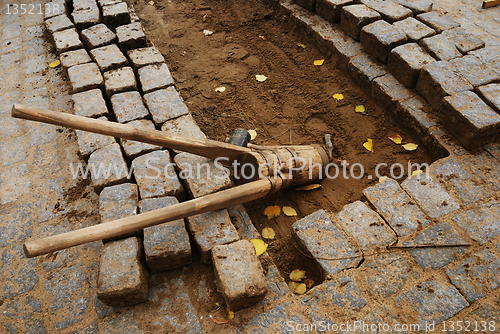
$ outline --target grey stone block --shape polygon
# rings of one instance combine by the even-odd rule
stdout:
[[[450,279],[451,283],[454,284],[465,297],[470,304],[485,296],[500,286],[500,259],[488,250],[484,249],[482,251],[475,253],[470,257],[453,267],[446,270],[446,273]]]
[[[45,21],[45,25],[48,31],[52,34],[55,32],[66,29],[73,28],[74,26],[67,16],[67,15],[64,14],[62,15],[55,16]]]
[[[60,1],[56,0],[56,1],[49,2],[44,5],[44,17],[46,20],[55,16],[68,13],[66,4],[64,1]]]
[[[59,54],[64,52],[78,49],[83,48],[83,44],[80,40],[78,33],[75,28],[71,28],[66,30],[58,31],[53,33],[53,37],[57,53]]]
[[[142,98],[139,92],[135,91],[128,92],[120,93],[112,95],[110,99],[113,110],[115,115],[118,122],[123,123],[135,120],[145,118],[149,116],[149,112],[145,106]]]
[[[400,83],[399,81],[390,74],[386,74],[373,80],[372,85],[372,92],[373,96],[377,96],[380,102],[385,106],[391,110],[396,110],[399,103],[414,96],[414,94]]]
[[[361,29],[366,25],[376,21],[380,19],[381,17],[379,13],[371,9],[366,6],[361,4],[354,5],[344,6],[341,11],[341,27],[344,32],[352,38],[359,41],[360,37]]]
[[[93,59],[98,65],[102,72],[104,72],[128,65],[128,61],[116,44],[112,44],[107,46],[96,48],[90,51],[90,53]]]
[[[165,89],[161,89],[144,95],[144,99],[150,111],[154,121],[157,126],[161,125],[165,122],[172,119],[189,114],[189,110],[188,109],[174,87],[168,87]]]
[[[192,260],[191,246],[183,218],[177,220],[150,227],[144,228],[144,248],[147,266],[154,272],[159,272],[176,269],[191,264]],[[165,208],[179,203],[175,197],[164,197],[159,198],[144,199],[139,204],[140,213],[143,213],[158,209]]]
[[[360,52],[360,54],[354,57],[349,61],[348,68],[349,73],[353,79],[353,81],[357,84],[362,87],[367,88],[371,87],[371,82],[376,78],[387,74],[385,67],[381,63],[374,59],[370,56],[364,53]]]
[[[260,301],[264,298],[268,291],[266,279],[260,262],[256,255],[254,246],[249,240],[241,240],[230,244],[214,246],[212,250],[212,259],[214,267],[216,279],[226,302],[229,311],[237,311],[250,306]]]
[[[99,70],[98,66],[94,63],[85,63],[87,64],[76,65],[68,69],[68,75],[70,82],[72,93],[78,93],[84,91],[98,88],[102,88],[104,83],[103,78]]]
[[[375,58],[384,63],[387,63],[390,51],[394,48],[402,44],[406,43],[407,39],[405,34],[390,24],[383,20],[379,20],[367,25],[362,28],[360,35],[360,40],[363,47],[368,53],[372,54]]]
[[[91,90],[71,95],[74,103],[73,107],[75,115],[87,117],[91,117],[95,118],[108,115],[108,110],[106,106],[106,102],[103,97],[101,90],[97,89]]]
[[[319,210],[314,213],[298,221],[292,225],[293,232],[298,241],[319,263],[323,271],[324,276],[332,275],[347,268],[353,268],[357,266],[362,259],[362,254],[347,238],[330,219],[324,210]]]
[[[112,242],[105,245],[101,252],[97,289],[97,296],[100,301],[109,306],[128,306],[138,304],[147,300],[148,294],[148,274],[146,269],[142,263],[143,249],[140,240],[134,237]]]
[[[407,235],[415,230],[429,225],[431,221],[417,205],[395,181],[391,179],[386,179],[385,181],[374,186],[364,189],[363,194],[376,209],[379,214],[383,217],[399,236]]]
[[[432,9],[433,5],[433,1],[429,0],[398,0],[398,3],[412,10],[415,16],[422,13],[430,12]]]
[[[114,94],[129,91],[137,91],[137,84],[134,73],[131,67],[123,67],[118,69],[109,71],[104,73],[104,81],[106,92],[109,97]]]
[[[90,27],[97,24],[101,21],[100,13],[97,7],[96,8],[81,10],[77,10],[72,12],[73,21],[75,25],[78,30],[82,30]]]
[[[341,11],[342,7],[353,4],[355,2],[352,0],[316,0],[315,12],[326,20],[333,23],[340,23]]]
[[[496,159],[492,158],[488,152],[481,152],[464,159],[463,162],[471,170],[482,180],[488,184],[494,191],[498,191],[500,188],[500,163]],[[485,168],[483,166],[489,166]]]
[[[500,84],[488,84],[490,85],[481,86],[476,88],[476,92],[482,99],[485,102],[498,113],[500,114]]]
[[[481,245],[483,245],[500,234],[500,203],[494,200],[489,201],[455,216],[452,219],[459,227],[465,230],[472,240],[476,241]]]
[[[102,11],[103,21],[108,27],[115,28],[119,26],[128,24],[131,22],[129,13],[127,3],[123,2],[118,2],[118,3],[102,6]]]
[[[92,9],[99,9],[95,0],[73,0],[73,9],[74,11]]]
[[[142,89],[144,94],[149,93],[155,90],[165,88],[174,84],[174,81],[166,64],[162,63],[161,65],[157,64],[150,65],[142,67],[138,70],[138,74]]]
[[[404,190],[410,195],[431,218],[439,218],[458,209],[459,206],[455,200],[435,181],[428,175],[422,173],[417,176],[405,180],[401,185]]]
[[[439,34],[445,30],[451,29],[456,27],[460,27],[460,24],[452,19],[448,16],[439,12],[435,11],[430,11],[430,12],[419,14],[416,18],[427,25],[436,30],[438,34]]]
[[[315,12],[315,8],[316,0],[294,0],[294,3],[299,6],[306,9],[311,12]]]
[[[437,35],[422,39],[419,44],[426,49],[429,53],[431,55],[438,60],[448,60],[456,58],[462,56],[462,55],[455,46],[455,43],[448,37],[442,34]]]
[[[128,160],[132,160],[138,156],[161,148],[162,147],[150,144],[136,141],[124,139],[119,139],[121,145]],[[155,130],[155,127],[151,120],[142,119],[141,120],[137,120],[126,123],[129,125],[141,127],[144,127],[151,130]]]
[[[78,143],[79,150],[81,155],[86,159],[96,150],[112,144],[117,143],[114,137],[103,135],[85,131],[76,130],[77,139]],[[105,117],[101,117],[98,119],[105,121],[109,120]]]
[[[468,149],[473,149],[481,146],[494,140],[500,130],[500,116],[477,96],[474,92],[464,91],[444,98],[441,107],[441,113],[444,124],[453,135]]]
[[[62,67],[67,71],[70,67],[83,64],[88,63],[92,61],[90,57],[85,49],[79,49],[77,50],[64,52],[59,55],[59,58],[61,62]]]
[[[133,68],[136,70],[144,66],[155,64],[160,64],[164,62],[164,58],[158,49],[154,47],[147,47],[145,48],[141,48],[128,51],[127,53]]]
[[[496,69],[491,68],[476,57],[472,55],[467,55],[465,56],[451,60],[450,63],[458,70],[459,74],[466,78],[474,87],[485,85],[489,83],[496,82],[500,82],[500,72],[495,70]]]
[[[88,162],[88,164],[94,166],[96,173],[91,172],[92,179],[94,186],[98,189],[102,189],[103,187],[120,183],[126,182],[128,177],[128,168],[124,159],[119,145],[116,143],[97,150],[90,155]],[[98,169],[101,163],[102,168]],[[96,172],[100,171],[99,176]],[[106,173],[109,169],[110,173]]]
[[[260,234],[258,233],[251,220],[244,206],[240,204],[236,205],[227,209],[229,215],[232,223],[238,232],[241,239],[249,239],[260,238]]]
[[[123,218],[137,214],[138,200],[138,190],[136,184],[128,183],[106,187],[102,190],[99,196],[99,210],[101,218],[101,222],[103,223]]]
[[[423,67],[418,79],[416,89],[427,101],[435,110],[438,110],[441,104],[442,99],[446,96],[463,91],[472,90],[473,86],[465,79],[456,73],[457,71],[453,65],[446,61],[437,61]]]
[[[496,69],[500,68],[500,46],[489,46],[482,49],[476,50],[468,53],[475,56],[492,68]]]
[[[435,61],[422,47],[415,43],[409,43],[394,48],[391,52],[388,59],[388,68],[392,75],[408,88],[414,88],[416,85],[420,71],[424,66]]]
[[[335,30],[336,34],[328,39],[333,45],[332,51],[333,58],[337,60],[338,66],[346,68],[353,57],[365,55],[362,48],[361,44],[355,41],[341,30]]]
[[[455,44],[458,50],[463,54],[465,54],[471,51],[479,49],[484,47],[485,45],[484,41],[483,41],[463,28],[458,27],[443,31],[444,35],[449,37]]]
[[[369,7],[370,8],[375,10],[381,14],[382,19],[390,23],[395,23],[393,22],[399,21],[412,16],[413,12],[409,9],[403,6],[402,6],[395,2],[390,1],[368,0],[357,0],[361,3]]]
[[[103,46],[115,43],[117,42],[116,36],[106,25],[101,23],[86,29],[81,32],[82,38],[84,42],[88,49],[92,49]]]
[[[236,230],[232,224],[229,216],[226,210],[220,210],[193,216],[187,218],[187,226],[189,231],[196,243],[201,253],[201,261],[206,264],[212,264],[211,251],[214,246],[232,243],[239,240],[239,236]]]
[[[147,47],[147,42],[145,34],[140,23],[136,22],[125,25],[116,28],[116,36],[117,34],[119,44],[123,51],[134,49]]]
[[[431,28],[419,21],[412,17],[410,17],[400,21],[392,23],[396,28],[405,33],[409,41],[413,42],[417,42],[423,38],[432,36],[436,34],[435,30]]]
[[[99,4],[101,7],[111,5],[122,2],[122,0],[97,0]]]
[[[393,244],[397,241],[397,237],[390,227],[386,225],[384,221],[379,215],[369,208],[362,201],[357,201],[343,207],[341,211],[337,215],[340,223],[344,230],[352,235],[357,241],[363,251],[378,249]]]
[[[190,114],[188,115],[182,116],[172,120],[166,122],[162,125],[161,130],[166,132],[170,134],[180,135],[197,138],[206,138],[205,134],[201,130],[196,123]]]
[[[484,146],[484,150],[486,151],[497,160],[500,162],[500,143],[491,143],[489,144]]]
[[[141,199],[169,196],[174,196],[181,200],[184,200],[184,190],[176,174],[172,163],[168,151],[155,151],[138,157],[133,160],[132,165],[134,174],[140,193]]]

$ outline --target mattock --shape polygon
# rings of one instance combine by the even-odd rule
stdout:
[[[266,146],[246,145],[248,139],[242,131],[235,132],[228,143],[211,140],[168,134],[161,131],[95,119],[15,104],[12,109],[12,117],[41,122],[131,140],[138,141],[187,152],[213,159],[218,159],[231,164],[237,161],[242,171],[233,176],[235,187],[171,206],[45,238],[26,242],[23,246],[25,255],[29,258],[53,252],[86,243],[114,237],[152,226],[203,213],[222,209],[263,197],[270,193],[278,191],[287,187],[317,182],[325,175],[324,170],[331,159],[323,147],[316,145],[284,146]]]

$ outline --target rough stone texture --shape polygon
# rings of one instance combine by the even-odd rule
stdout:
[[[494,191],[498,191],[500,188],[500,163],[491,156],[488,152],[483,152],[464,159],[463,163],[471,170],[482,180],[488,184]]]
[[[306,9],[311,12],[315,12],[315,8],[316,0],[294,0],[294,3],[299,6]]]
[[[361,3],[369,7],[370,8],[375,10],[381,14],[382,19],[390,23],[396,22],[412,16],[413,14],[411,10],[394,2],[390,1],[368,0],[357,0]]]
[[[405,43],[406,43],[407,39],[405,34],[390,24],[383,20],[379,20],[363,27],[360,34],[360,40],[363,47],[368,53],[372,54],[375,58],[384,63],[386,63],[390,52],[393,48]]]
[[[465,230],[472,240],[476,241],[481,245],[483,245],[491,239],[499,235],[500,235],[500,203],[494,200],[492,200],[455,216],[452,219],[459,227]]]
[[[180,135],[197,138],[206,138],[205,134],[201,130],[196,123],[190,114],[165,122],[160,129],[170,134]]]
[[[120,148],[118,143],[113,144],[97,150],[90,155],[88,162],[89,165],[93,165],[96,171],[99,171],[100,163],[102,167],[99,175],[95,174],[91,172],[92,179],[94,186],[98,189],[110,185],[126,182],[128,174],[128,169]],[[110,172],[107,178],[106,172],[110,169]]]
[[[73,0],[73,9],[74,11],[90,9],[99,9],[95,0]]]
[[[160,64],[164,62],[164,58],[158,49],[154,47],[147,47],[145,48],[141,48],[128,51],[127,53],[133,68],[136,70],[144,66],[155,64]]]
[[[59,15],[51,18],[45,21],[45,25],[48,31],[52,34],[57,31],[58,31],[75,27],[74,26],[72,22],[71,22],[67,16],[68,15],[62,14],[64,15]]]
[[[424,66],[435,61],[422,47],[415,43],[409,43],[397,47],[392,50],[388,58],[388,68],[392,75],[408,88],[414,88],[416,85],[420,71]]]
[[[189,113],[188,109],[174,87],[168,87],[165,89],[161,89],[144,95],[144,99],[150,111],[156,125],[160,126],[165,122],[172,119],[185,115]]]
[[[457,71],[453,65],[446,61],[437,61],[423,67],[418,79],[416,89],[427,101],[435,111],[439,109],[442,100],[445,96],[464,91],[473,89],[473,86],[465,79],[456,73]]]
[[[78,32],[73,28],[55,32],[52,34],[54,41],[57,53],[59,54],[68,51],[79,49],[83,47],[83,45],[79,37]]]
[[[109,71],[104,73],[104,80],[106,92],[108,96],[112,96],[114,94],[127,91],[137,91],[137,85],[134,73],[131,67],[123,67],[118,69]]]
[[[85,131],[75,130],[77,137],[79,149],[82,156],[86,159],[96,150],[112,144],[117,143],[114,137],[103,135]],[[105,117],[101,117],[98,119],[105,121],[109,120]]]
[[[162,63],[161,65],[157,64],[150,65],[142,67],[138,70],[139,80],[141,84],[142,90],[144,94],[149,93],[155,90],[165,88],[174,84],[174,81],[166,64]]]
[[[150,227],[144,228],[144,248],[147,266],[154,272],[159,272],[176,269],[191,264],[192,260],[191,246],[183,218],[177,220]],[[175,197],[168,197],[145,199],[139,203],[140,214],[158,209],[165,208],[179,203]]]
[[[138,198],[138,190],[136,184],[128,183],[105,187],[101,192],[99,198],[99,211],[101,218],[101,223],[112,221],[137,214]],[[114,240],[122,239],[135,236],[139,233],[135,232],[129,232],[110,238],[104,239],[103,242],[108,242]]]
[[[434,322],[437,324],[450,318],[469,305],[462,295],[452,286],[444,282],[432,281],[426,281],[419,284],[410,291],[400,294],[397,298],[397,306],[405,309],[405,312],[401,314],[402,323],[419,323],[421,329],[425,329],[425,325]]]
[[[439,218],[458,209],[460,207],[453,198],[435,181],[427,174],[420,173],[419,176],[412,177],[404,181],[401,186],[420,206],[431,218]]]
[[[188,153],[181,153],[173,157],[179,171],[179,178],[181,178],[186,186],[186,189],[192,197],[197,198],[222,190],[229,188],[232,184],[228,174],[221,168],[216,166],[213,160]]]
[[[455,44],[458,50],[463,54],[465,54],[471,51],[479,49],[484,47],[485,45],[484,41],[483,41],[463,28],[461,27],[456,27],[443,32],[444,35],[449,37]]]
[[[90,27],[99,23],[100,23],[101,19],[99,10],[96,5],[96,8],[87,9],[83,10],[77,10],[72,12],[73,21],[78,30],[82,30]]]
[[[432,10],[433,2],[434,1],[428,0],[398,0],[398,3],[412,10],[414,15],[417,15],[423,13],[429,12]]]
[[[98,88],[102,88],[104,83],[103,78],[96,63],[87,63],[86,64],[76,65],[68,69],[68,75],[70,82],[71,88],[73,93],[78,93],[84,91]]]
[[[72,99],[74,103],[73,108],[75,114],[80,116],[97,118],[108,114],[108,110],[101,89],[94,89],[72,95]]]
[[[364,53],[360,53],[359,55],[352,58],[349,62],[348,66],[348,70],[354,82],[356,82],[359,86],[367,88],[371,87],[371,82],[376,78],[385,75],[387,72],[383,65],[374,59],[370,56]]]
[[[341,211],[337,214],[340,223],[344,230],[354,236],[363,251],[371,250],[390,245],[396,242],[397,238],[394,232],[385,223],[376,212],[370,209],[361,201],[357,201],[343,207]]]
[[[429,54],[438,60],[448,60],[456,58],[462,56],[462,55],[455,46],[455,43],[448,37],[443,34],[439,34],[434,36],[422,39],[419,44],[427,50]]]
[[[330,219],[325,210],[319,210],[314,213],[303,218],[292,225],[293,232],[299,243],[316,259],[321,267],[324,276],[332,275],[345,269],[356,267],[362,259],[362,254],[347,238]],[[340,260],[334,260],[332,259],[343,258]]]
[[[254,245],[248,240],[241,240],[230,244],[215,246],[212,250],[212,259],[214,267],[216,279],[226,302],[228,309],[232,311],[236,311],[250,306],[258,302],[264,298],[268,291],[266,279],[260,262],[256,255]]]
[[[387,221],[400,237],[410,233],[419,228],[427,226],[432,222],[429,219],[410,197],[404,191],[394,179],[386,179],[385,181],[374,186],[367,188],[363,191],[364,195],[376,209],[379,214]]]
[[[211,251],[214,246],[232,243],[239,240],[239,235],[235,228],[232,224],[228,213],[225,209],[192,216],[187,218],[187,226],[189,231],[196,243],[200,251],[202,263],[211,264]]]
[[[125,92],[112,95],[110,99],[113,110],[115,115],[118,122],[123,123],[139,119],[145,118],[150,115],[147,109],[144,104],[142,97],[138,91],[131,91],[129,92]]]
[[[174,196],[181,200],[184,200],[184,190],[176,174],[172,163],[168,151],[155,151],[138,157],[133,160],[132,165],[134,174],[140,193],[141,199],[169,196]]]
[[[111,242],[105,245],[101,252],[97,290],[98,299],[106,305],[111,306],[126,306],[138,304],[147,300],[148,294],[148,275],[147,271],[141,262],[143,251],[142,245],[139,239],[132,237],[127,239]]]
[[[477,87],[476,90],[477,94],[481,97],[484,102],[485,102],[498,113],[500,114],[500,84],[490,84],[485,86]]]
[[[81,32],[82,38],[84,42],[88,49],[92,49],[103,46],[111,44],[116,43],[116,35],[104,24],[98,24],[82,31]]]
[[[450,63],[458,70],[459,74],[465,78],[475,87],[488,84],[494,82],[500,82],[500,69],[496,70],[491,68],[476,57],[472,55],[467,55],[465,56],[451,60]]]
[[[122,2],[122,0],[97,0],[99,4],[101,7],[110,5]]]
[[[118,3],[102,6],[102,13],[104,24],[105,22],[108,27],[115,28],[119,26],[125,25],[130,23],[130,16],[128,10],[127,3],[123,2],[118,2]]]
[[[500,68],[500,45],[496,46],[486,47],[483,49],[472,51],[468,54],[475,56],[488,65],[492,68],[496,69]]]
[[[316,0],[315,12],[326,20],[333,23],[340,23],[341,11],[342,7],[353,4],[355,2],[352,0]]]
[[[451,29],[456,27],[460,27],[460,24],[455,21],[449,17],[436,11],[431,11],[427,13],[418,14],[416,18],[427,25],[436,30],[438,34],[439,34],[445,30]]]
[[[65,2],[56,0],[56,1],[49,2],[45,4],[45,8],[44,15],[45,20],[62,14],[67,14],[67,7]]]
[[[361,44],[355,41],[341,30],[337,29],[338,30],[332,30],[332,36],[326,38],[326,40],[334,46],[331,49],[334,59],[336,59],[339,67],[347,67],[351,59],[359,55],[367,55],[362,52],[362,48]]]
[[[405,33],[409,41],[413,42],[417,42],[423,38],[432,36],[436,34],[435,30],[431,28],[419,21],[412,17],[410,17],[401,21],[393,22],[393,26]]]
[[[474,92],[464,91],[444,98],[441,107],[441,114],[445,125],[452,134],[468,149],[473,149],[481,146],[494,140],[500,130],[500,116],[477,96]]]
[[[377,97],[381,104],[395,110],[400,102],[404,100],[409,99],[415,95],[405,87],[395,78],[391,74],[387,74],[373,80],[372,85],[372,94]]]
[[[124,139],[119,138],[120,143],[124,151],[125,155],[129,161],[132,160],[138,156],[156,150],[160,149],[160,146],[158,146],[141,142]],[[151,130],[155,130],[154,124],[149,120],[141,119],[143,120],[137,120],[126,123],[129,125],[147,128]]]
[[[134,49],[147,47],[147,43],[145,34],[140,23],[136,22],[125,25],[116,28],[116,36],[117,34],[119,44],[123,51]]]
[[[490,292],[496,289],[500,286],[500,259],[488,250],[484,249],[482,251],[475,253],[470,257],[453,267],[446,270],[446,273],[452,282],[466,298],[469,303],[472,303],[485,296]]]
[[[104,72],[128,65],[128,61],[115,43],[104,47],[96,48],[90,51],[90,53],[93,59],[98,65],[102,72]]]
[[[239,234],[241,239],[249,239],[260,238],[260,234],[258,233],[249,216],[246,210],[243,205],[239,204],[238,205],[228,208],[227,209],[229,215],[232,223],[234,227],[235,227]]]
[[[92,61],[85,49],[77,49],[79,50],[70,51],[62,53],[58,56],[61,62],[62,67],[67,71],[70,67],[77,65],[88,63]]]
[[[344,32],[352,38],[359,41],[360,37],[361,29],[366,25],[376,21],[381,18],[380,14],[364,5],[360,4],[354,5],[344,6],[341,11],[341,27]]]

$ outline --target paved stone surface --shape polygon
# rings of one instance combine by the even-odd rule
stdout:
[[[104,23],[108,26],[112,28],[119,27],[117,26],[125,25],[130,23],[130,16],[128,10],[127,3],[123,2],[118,2],[118,3],[102,6],[102,14]]]
[[[500,234],[500,221],[499,217],[500,209],[500,203],[494,200],[492,200],[457,215],[451,219],[461,228],[465,230],[472,240],[476,241],[481,245],[483,245],[490,240]]]
[[[92,61],[92,60],[88,54],[85,49],[77,49],[79,50],[70,51],[62,53],[58,56],[61,62],[62,67],[66,70],[73,66],[88,63]]]
[[[68,75],[73,93],[77,93],[97,88],[102,88],[104,83],[103,78],[99,70],[98,66],[94,63],[85,63],[87,64],[76,65],[68,69]]]
[[[161,89],[144,95],[144,99],[150,111],[156,125],[160,126],[165,122],[172,119],[185,115],[189,113],[188,109],[174,87],[168,87],[165,89]]]
[[[101,22],[101,18],[99,10],[97,7],[88,9],[80,10],[74,10],[71,15],[72,15],[73,21],[78,30],[82,30],[90,27],[97,24]]]
[[[57,53],[62,53],[68,51],[74,50],[84,47],[79,37],[78,33],[75,28],[71,28],[66,30],[58,31],[53,33],[53,37],[56,48]]]
[[[490,85],[481,86],[476,88],[476,92],[482,99],[485,102],[498,113],[500,114],[500,84],[488,84]]]
[[[160,64],[164,62],[164,58],[159,51],[159,50],[154,47],[149,47],[145,48],[141,48],[128,51],[127,53],[132,65],[135,70],[144,66],[155,64]]]
[[[443,31],[444,35],[449,37],[455,44],[457,48],[462,54],[466,54],[471,51],[482,48],[486,45],[483,41],[463,28],[458,27]]]
[[[98,118],[96,117],[106,116],[108,113],[106,102],[103,97],[102,92],[99,88],[90,90],[75,94],[72,95],[74,114],[80,116]]]
[[[390,23],[395,23],[393,22],[399,21],[412,16],[413,12],[409,9],[403,6],[402,6],[395,2],[388,1],[366,0],[359,0],[359,2],[375,10],[381,14],[382,19]]]
[[[88,28],[81,31],[82,39],[85,44],[87,48],[92,49],[103,46],[115,43],[117,42],[116,36],[106,25],[101,23]]]
[[[116,142],[115,144],[109,145],[97,150],[90,155],[88,163],[91,169],[92,182],[98,189],[103,187],[120,183],[126,182],[129,173],[128,168],[124,159],[119,145]]]
[[[450,38],[443,34],[439,34],[437,35],[422,39],[419,43],[422,47],[424,47],[429,54],[433,57],[438,60],[449,60],[457,58],[463,56],[456,47],[454,42]]]
[[[138,192],[137,185],[130,183],[119,184],[121,185],[110,186],[103,189],[100,194],[100,209],[101,221],[104,223],[137,214],[138,198]]]
[[[340,21],[341,11],[342,7],[347,5],[351,5],[355,2],[352,0],[316,0],[315,12],[326,20],[333,23],[339,23]]]
[[[352,38],[359,41],[360,37],[361,29],[366,25],[376,21],[381,18],[380,14],[364,5],[358,4],[360,5],[354,5],[344,6],[341,11],[341,26],[343,31]]]
[[[248,214],[243,205],[239,204],[239,205],[234,206],[227,209],[229,215],[232,223],[238,232],[241,239],[249,239],[260,238],[260,236],[253,224]]]
[[[149,112],[144,103],[143,99],[138,91],[131,91],[129,92],[125,92],[112,95],[110,99],[113,110],[117,121],[121,123],[124,123],[139,119],[145,118],[149,116]],[[120,78],[116,78],[117,80]]]
[[[116,28],[116,33],[120,46],[124,52],[127,50],[148,47],[146,39],[145,34],[140,23],[136,22],[125,25],[120,26]]]
[[[417,42],[423,38],[429,37],[435,35],[435,30],[431,28],[419,21],[412,17],[409,17],[401,21],[393,22],[394,27],[405,33],[409,41],[413,42]]]
[[[165,88],[174,84],[174,82],[169,70],[166,64],[162,63],[161,65],[155,64],[142,67],[138,71],[139,81],[140,81],[143,93],[146,94],[159,89]]]
[[[431,11],[433,6],[433,1],[429,0],[398,0],[398,3],[412,10],[414,15],[416,16],[416,15]]]
[[[350,61],[348,65],[348,69],[350,74],[355,82],[359,85],[366,88],[370,87],[373,80],[378,77],[385,75],[387,72],[384,66],[370,56],[366,54],[360,54],[359,56],[353,57]]]
[[[383,20],[379,20],[363,27],[360,34],[360,41],[365,50],[371,54],[377,59],[383,63],[387,63],[387,61],[390,51],[394,48],[402,44],[406,43],[407,39],[404,33]]]
[[[85,131],[75,130],[77,137],[80,154],[86,159],[95,151],[109,145],[116,143],[116,141],[114,137],[103,135],[98,134]],[[100,117],[99,119],[104,121],[108,121],[107,117]]]
[[[70,21],[67,15],[63,14],[64,15],[59,15],[51,18],[45,21],[45,24],[50,33],[54,34],[54,32],[67,29],[72,28],[74,27],[73,23]]]
[[[393,48],[389,56],[387,64],[392,75],[408,88],[415,88],[420,72],[420,69],[426,65],[435,61],[422,47],[415,43],[409,43]]]
[[[414,95],[391,74],[387,74],[385,75],[374,79],[372,83],[372,92],[373,96],[377,96],[380,102],[387,106],[391,107],[395,110],[400,102],[411,98]]]
[[[131,67],[123,67],[118,69],[109,71],[104,73],[104,82],[107,95],[110,97],[114,94],[129,91],[137,91],[137,83],[133,71]]]
[[[116,44],[112,44],[107,46],[102,47],[91,50],[90,53],[93,59],[98,65],[102,72],[104,72],[128,65],[128,61],[123,54],[119,49]]]
[[[436,30],[438,34],[444,31],[444,30],[451,29],[456,27],[460,27],[460,24],[455,21],[447,15],[440,13],[436,11],[430,11],[430,12],[417,15],[417,19],[421,21],[432,28]]]
[[[470,55],[465,56],[451,60],[450,63],[456,68],[460,75],[461,75],[465,78],[475,87],[488,84],[489,83],[496,82],[500,81],[500,72],[497,71],[489,67],[484,63],[474,56]]]
[[[139,156],[150,152],[156,150],[160,149],[160,147],[155,145],[124,139],[119,138],[119,140],[124,152],[126,158],[130,161]],[[153,130],[155,129],[154,125],[151,120],[141,119],[142,120],[137,120],[126,123],[129,125],[143,127]]]

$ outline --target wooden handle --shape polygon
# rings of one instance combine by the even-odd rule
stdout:
[[[144,228],[207,212],[218,210],[253,200],[267,195],[273,187],[271,180],[267,179],[260,180],[188,201],[171,206],[105,223],[41,239],[26,242],[23,246],[25,255],[29,258],[53,252],[86,243],[119,236],[128,233],[134,232]],[[274,181],[279,183],[280,179],[274,179]]]
[[[213,159],[221,157],[228,157],[232,163],[240,154],[252,151],[251,149],[207,139],[193,138],[184,136],[167,134],[161,131],[155,130],[124,124],[89,118],[60,112],[56,112],[22,105],[16,103],[12,108],[11,117],[46,123],[120,138],[143,142],[169,148],[191,153]]]

